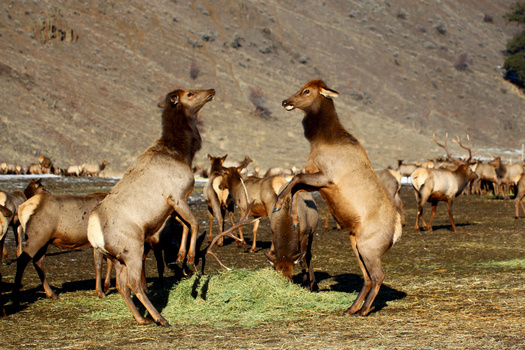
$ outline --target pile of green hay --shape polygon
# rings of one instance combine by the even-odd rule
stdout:
[[[268,268],[255,271],[251,271],[242,269],[227,271],[211,276],[195,276],[183,280],[169,291],[153,293],[150,297],[153,303],[168,321],[173,324],[201,324],[219,327],[238,325],[245,326],[252,326],[273,320],[288,321],[311,315],[316,313],[338,311],[342,312],[351,305],[357,294],[329,291],[312,293],[300,286],[290,282],[272,269]],[[105,301],[110,304],[104,306],[102,311],[95,311],[92,316],[99,318],[114,318],[118,315],[128,317],[132,316],[119,295],[113,295]],[[136,300],[136,305],[141,304]]]

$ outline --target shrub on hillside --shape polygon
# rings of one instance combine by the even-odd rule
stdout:
[[[525,88],[525,31],[522,31],[516,35],[507,43],[506,52],[507,57],[506,58],[503,66],[505,70],[505,78],[516,85],[522,88]],[[525,25],[525,3],[518,3],[518,2],[511,5],[511,12],[505,15],[504,18],[507,22],[515,22],[519,25]]]

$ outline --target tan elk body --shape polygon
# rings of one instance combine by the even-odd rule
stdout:
[[[160,229],[170,214],[175,211],[179,220],[185,227],[179,252],[178,261],[182,263],[185,259],[190,268],[194,265],[199,224],[186,201],[194,188],[194,177],[192,166],[194,155],[201,147],[202,141],[197,127],[196,116],[198,111],[208,102],[212,100],[215,94],[215,90],[184,90],[180,89],[168,93],[165,98],[158,106],[163,109],[162,118],[162,136],[156,143],[141,154],[107,196],[93,211],[89,219],[88,236],[90,243],[111,259],[115,267],[117,289],[123,297],[126,304],[139,324],[146,324],[151,322],[139,313],[131,297],[131,290],[145,307],[155,322],[161,325],[168,325],[167,321],[156,309],[147,296],[141,282],[144,241]],[[186,242],[191,228],[190,247],[186,256]]]
[[[307,83],[294,95],[282,102],[283,107],[288,110],[299,109],[305,113],[303,120],[304,134],[312,147],[305,167],[306,173],[294,176],[286,187],[279,195],[275,206],[277,211],[283,205],[283,201],[290,192],[305,191],[319,191],[337,222],[344,228],[350,231],[350,241],[364,277],[364,284],[358,296],[345,314],[367,315],[385,277],[382,269],[381,258],[401,235],[402,231],[400,216],[377,176],[364,149],[356,138],[343,127],[336,112],[333,100],[339,94],[328,88],[325,83],[319,80],[314,80]],[[297,222],[295,205],[291,204],[295,223]]]

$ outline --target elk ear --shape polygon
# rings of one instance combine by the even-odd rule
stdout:
[[[292,257],[293,262],[294,260],[294,265],[298,264],[305,255],[306,254],[299,253],[297,254],[296,255]]]
[[[319,93],[325,97],[331,99],[335,98],[339,96],[339,93],[335,91],[328,88],[320,87],[319,89]]]
[[[265,252],[265,255],[268,260],[272,266],[275,266],[276,259],[274,254],[272,254],[269,252]]]
[[[3,216],[7,218],[11,217],[12,213],[12,211],[5,207],[6,206],[0,205],[0,212]]]
[[[179,98],[178,94],[173,94],[175,95],[169,96],[169,104],[170,102],[172,107],[173,107],[177,105],[178,102],[179,104]],[[163,109],[167,107],[168,99],[167,97],[166,99],[158,103],[158,107]]]

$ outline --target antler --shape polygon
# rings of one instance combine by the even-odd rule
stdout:
[[[446,136],[444,145],[439,143],[436,138],[435,133],[433,136],[433,140],[437,145],[441,147],[446,151],[447,157],[447,158],[451,159],[455,164],[456,162],[457,161],[453,158],[452,157],[448,150],[447,145],[448,137],[448,133],[446,133]]]
[[[224,265],[218,258],[211,250],[212,248],[219,239],[225,236],[228,236],[238,241],[241,241],[241,239],[236,237],[233,233],[234,231],[242,226],[250,224],[260,220],[260,218],[249,220],[248,216],[253,205],[255,201],[252,201],[248,206],[243,217],[240,220],[240,221],[227,230],[221,233],[215,237],[206,250],[206,254],[212,255],[222,267],[228,270],[232,270]]]
[[[467,135],[468,145],[468,147],[463,146],[461,143],[459,136],[457,136],[457,140],[454,140],[460,147],[468,151],[469,153],[469,157],[466,161],[467,164],[471,159],[472,158],[471,147],[471,143],[469,135]]]

